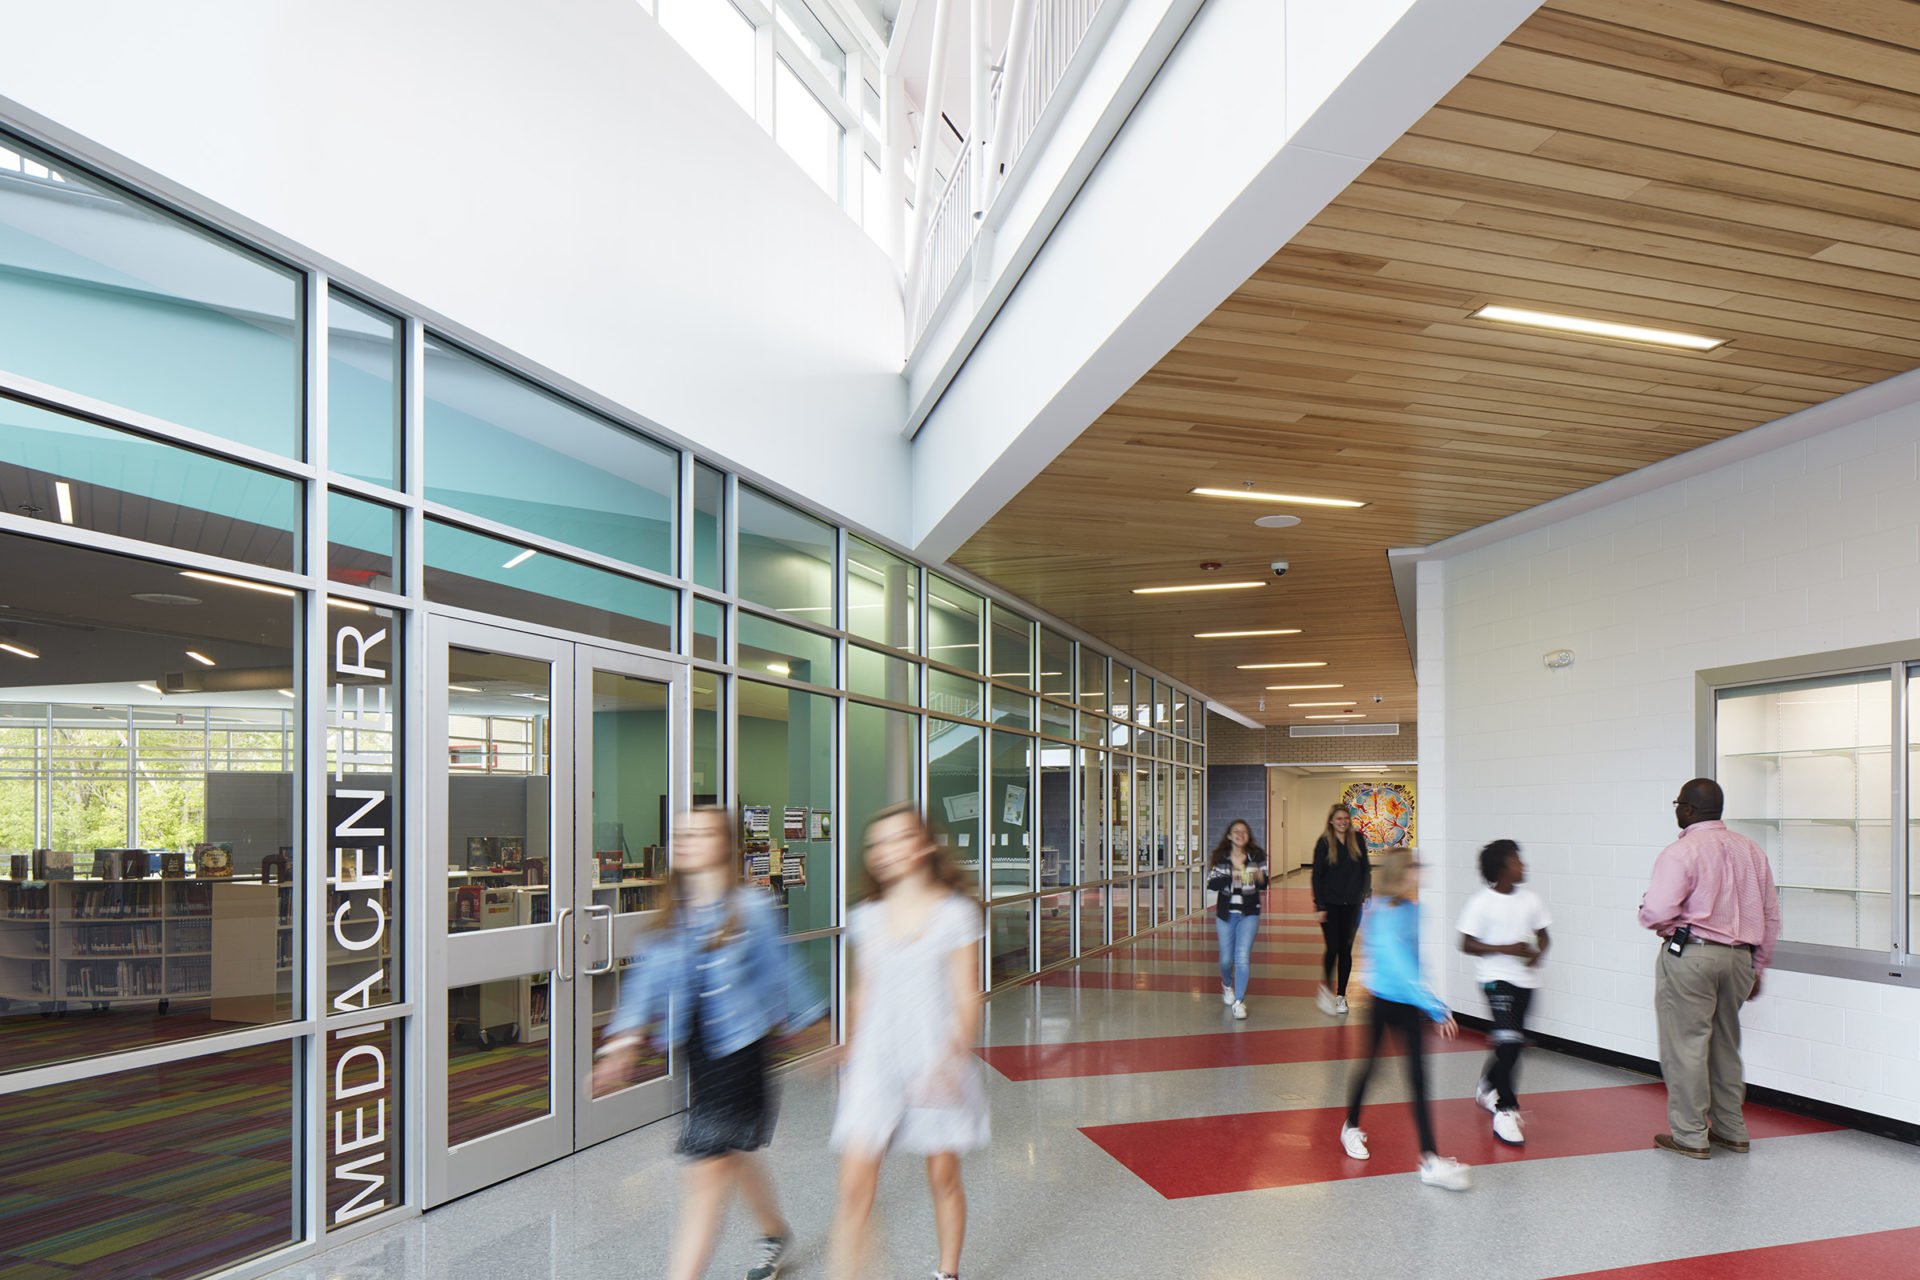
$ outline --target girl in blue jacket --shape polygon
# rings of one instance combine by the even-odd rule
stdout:
[[[685,1190],[667,1272],[669,1280],[697,1280],[709,1260],[731,1193],[738,1188],[759,1223],[762,1238],[747,1280],[773,1280],[789,1253],[791,1238],[760,1151],[769,1144],[779,1107],[768,1067],[772,1039],[783,1030],[805,1026],[825,1015],[825,1003],[811,996],[782,936],[771,898],[740,883],[741,859],[730,813],[705,807],[686,814],[676,830],[664,912],[625,973],[621,1001],[595,1057],[594,1095],[625,1085],[648,1028],[685,1057],[690,1099],[677,1152],[687,1158]]]
[[[1353,1079],[1347,1115],[1340,1136],[1348,1157],[1361,1161],[1370,1158],[1365,1133],[1358,1127],[1365,1090],[1388,1028],[1397,1031],[1404,1042],[1416,1125],[1421,1149],[1420,1177],[1423,1183],[1463,1191],[1471,1185],[1469,1167],[1437,1154],[1429,1113],[1422,1042],[1426,1021],[1436,1022],[1443,1038],[1455,1038],[1459,1029],[1448,1007],[1426,985],[1420,975],[1418,933],[1418,864],[1407,847],[1388,849],[1376,867],[1375,892],[1364,908],[1369,973],[1365,982],[1373,998],[1372,1029],[1369,1054]]]

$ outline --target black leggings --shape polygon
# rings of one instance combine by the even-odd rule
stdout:
[[[1368,1056],[1353,1079],[1346,1122],[1350,1126],[1358,1127],[1365,1090],[1388,1028],[1397,1029],[1404,1046],[1416,1125],[1422,1155],[1433,1154],[1436,1150],[1429,1114],[1422,1044],[1427,1015],[1414,1006],[1381,999],[1376,996],[1373,1001],[1372,1032]]]
[[[1497,1106],[1502,1109],[1517,1109],[1517,1066],[1525,1041],[1525,1023],[1533,990],[1502,981],[1483,984],[1492,1016],[1492,1026],[1489,1039],[1494,1049],[1483,1070],[1483,1080],[1497,1095]]]
[[[1332,987],[1337,963],[1338,977],[1337,994],[1344,996],[1347,988],[1353,965],[1353,947],[1362,909],[1360,904],[1328,904],[1321,908],[1326,918],[1321,924],[1325,946],[1323,961],[1323,984]]]

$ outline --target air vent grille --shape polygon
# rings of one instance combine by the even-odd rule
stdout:
[[[1311,725],[1295,725],[1289,727],[1289,736],[1294,738],[1341,737],[1399,736],[1401,726],[1397,723],[1374,723],[1369,724]]]

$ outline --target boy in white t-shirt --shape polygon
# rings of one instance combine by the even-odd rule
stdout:
[[[1476,1101],[1493,1113],[1493,1130],[1497,1139],[1514,1146],[1523,1145],[1514,1080],[1517,1064],[1525,1039],[1525,1020],[1533,992],[1541,983],[1538,965],[1548,945],[1549,912],[1539,896],[1521,887],[1527,875],[1517,842],[1502,838],[1485,846],[1479,853],[1480,872],[1487,885],[1468,901],[1459,920],[1462,950],[1477,958],[1476,975],[1489,1001],[1493,1024],[1489,1036],[1493,1049],[1476,1092]]]

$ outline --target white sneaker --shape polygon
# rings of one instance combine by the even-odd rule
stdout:
[[[1498,1114],[1497,1092],[1483,1079],[1476,1085],[1475,1101],[1481,1107],[1491,1113]]]
[[[1334,999],[1334,1007],[1333,1012],[1337,1015],[1345,1015],[1349,1013],[1349,1006],[1345,997],[1336,995]]]
[[[1495,1112],[1492,1125],[1495,1136],[1504,1143],[1514,1146],[1524,1146],[1524,1138],[1516,1110],[1504,1109]]]
[[[1235,1001],[1232,1005],[1232,1013],[1235,1020],[1244,1020],[1247,1016],[1247,1011],[1245,1003],[1240,1001]]]
[[[1234,1003],[1233,990],[1230,984],[1222,984],[1222,996],[1223,1004],[1230,1005]]]
[[[1371,1158],[1366,1142],[1366,1135],[1364,1131],[1354,1126],[1343,1124],[1341,1131],[1341,1142],[1348,1157],[1358,1160],[1365,1160]]]
[[[1420,1179],[1424,1184],[1463,1192],[1471,1186],[1470,1168],[1451,1158],[1433,1155],[1423,1157],[1419,1172]]]
[[[1315,998],[1317,1006],[1323,1014],[1331,1015],[1335,1013],[1335,1006],[1333,993],[1324,985],[1317,988]]]

